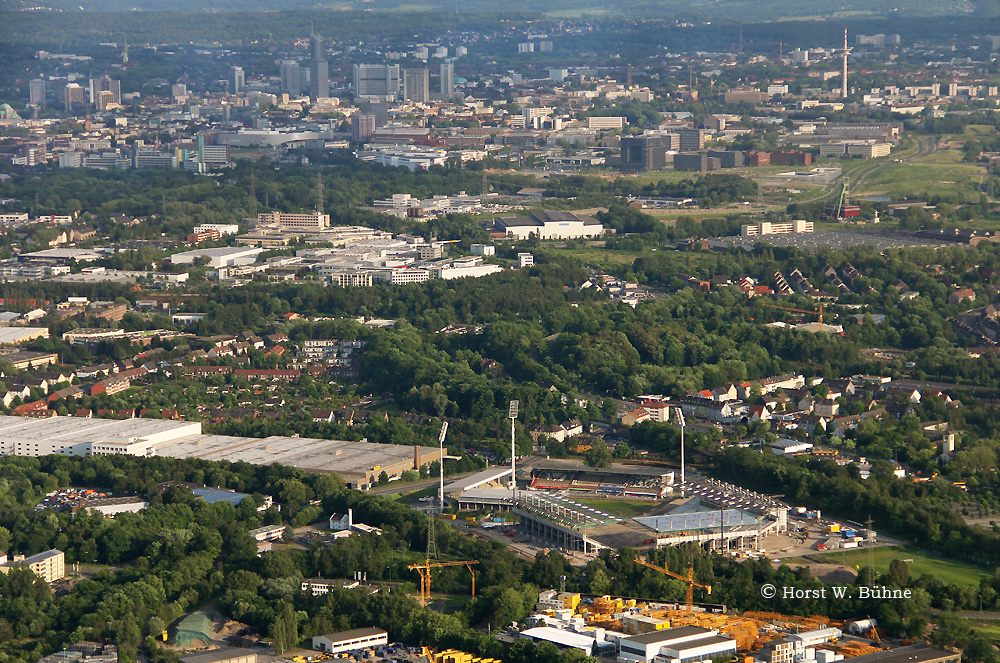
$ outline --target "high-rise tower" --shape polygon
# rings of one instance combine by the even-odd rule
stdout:
[[[451,99],[454,95],[455,91],[454,80],[454,64],[450,59],[446,59],[440,66],[441,85],[441,96],[446,100]]]
[[[329,83],[329,64],[325,57],[325,52],[322,37],[315,35],[310,35],[310,50],[311,54],[310,69],[310,96],[313,100],[323,97],[329,97],[330,92]]]

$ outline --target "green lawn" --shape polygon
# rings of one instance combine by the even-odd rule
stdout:
[[[909,564],[911,578],[916,578],[926,573],[940,579],[947,584],[964,585],[978,585],[980,579],[991,576],[991,572],[961,562],[932,556],[911,546],[877,547],[872,553],[874,566],[879,573],[887,573],[892,560],[913,560]],[[838,551],[810,556],[825,563],[838,563],[853,567],[867,565],[868,551],[861,549],[846,551]]]
[[[969,619],[970,623],[975,631],[989,639],[994,644],[1000,643],[1000,623],[992,620],[985,620]]]
[[[961,191],[968,197],[979,198],[979,186],[985,170],[973,164],[959,163],[957,159],[950,163],[940,161],[915,163],[891,164],[873,173],[864,180],[860,195],[883,194],[893,197],[904,196],[923,198],[935,194],[946,194]],[[960,157],[957,153],[949,151],[943,154],[953,154]]]
[[[576,499],[577,502],[583,505],[598,509],[606,513],[626,519],[638,516],[652,508],[655,504],[650,502],[621,500],[591,499]]]

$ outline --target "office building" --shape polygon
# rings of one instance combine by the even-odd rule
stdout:
[[[440,85],[441,95],[445,100],[450,99],[455,95],[454,74],[454,63],[450,60],[446,60],[440,66],[440,70],[441,83]]]
[[[229,81],[230,93],[237,94],[243,91],[245,87],[245,74],[243,68],[238,66],[232,66],[230,72]]]
[[[429,71],[425,68],[420,69],[408,69],[404,70],[404,88],[403,97],[405,101],[416,103],[426,103],[429,99]]]
[[[587,118],[587,128],[592,130],[623,129],[627,118],[619,116],[592,116]]]
[[[89,93],[90,97],[90,103],[98,106],[101,99],[100,93],[104,91],[111,92],[112,95],[110,104],[121,105],[121,94],[120,81],[112,79],[106,75],[96,79],[90,79]]]
[[[324,98],[329,97],[330,92],[329,81],[329,64],[325,56],[325,51],[322,37],[313,34],[310,38],[310,49],[311,53],[310,68],[310,97],[314,100],[320,98]]]
[[[298,63],[290,60],[286,60],[281,63],[280,72],[280,89],[282,93],[286,93],[293,97],[299,96],[301,92],[301,69]]]
[[[719,158],[710,156],[704,153],[692,153],[688,154],[677,154],[674,158],[674,169],[679,170],[703,172],[721,169],[721,163]]]
[[[321,230],[330,226],[330,218],[328,214],[321,214],[317,212],[302,214],[272,212],[258,214],[258,224],[277,224],[289,229],[302,230]]]
[[[644,135],[640,136],[630,136],[622,137],[620,141],[622,170],[660,170],[666,167],[666,138],[661,135]]]
[[[680,141],[680,151],[697,151],[705,148],[705,136],[706,132],[702,129],[681,129],[676,131]]]
[[[176,168],[178,165],[178,160],[176,155],[172,153],[161,153],[157,148],[149,146],[136,145],[134,150],[132,167],[136,168],[163,167]]]
[[[32,79],[29,84],[29,103],[44,106],[46,102],[46,85],[44,79]]]
[[[565,81],[569,74],[568,69],[562,68],[548,68],[548,79],[556,83],[561,83]]]
[[[394,97],[400,92],[400,70],[399,65],[382,65],[360,64],[354,66],[353,84],[355,97]]]
[[[98,93],[98,97],[94,103],[98,110],[105,111],[115,106],[113,91],[103,90]]]
[[[715,158],[719,159],[721,168],[738,168],[744,166],[744,156],[742,151],[733,151],[709,150],[707,155],[711,158]]]
[[[66,84],[63,90],[63,102],[65,110],[72,112],[74,110],[84,105],[84,88],[75,82]]]
[[[376,116],[372,114],[357,113],[351,116],[351,129],[352,141],[356,143],[364,143],[369,142],[376,129]]]
[[[749,224],[741,226],[741,235],[745,237],[762,235],[811,233],[815,230],[813,222],[802,220],[794,220],[789,222],[762,222],[758,224]]]

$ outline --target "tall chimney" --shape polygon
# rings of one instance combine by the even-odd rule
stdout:
[[[419,445],[414,445],[414,470],[419,470],[420,466]]]
[[[848,31],[845,26],[844,33],[843,67],[842,86],[842,97],[847,99],[848,95]]]

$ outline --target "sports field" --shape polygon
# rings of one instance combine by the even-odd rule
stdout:
[[[875,548],[872,554],[874,566],[879,573],[887,573],[891,562],[896,559],[906,561],[910,568],[910,576],[914,579],[926,573],[940,579],[947,584],[964,585],[978,585],[980,579],[991,576],[991,572],[957,561],[933,556],[909,546]],[[809,556],[813,559],[827,563],[838,563],[854,568],[866,566],[869,551],[861,549],[847,551],[839,551]]]
[[[605,513],[624,518],[631,518],[639,515],[652,508],[655,504],[643,501],[614,500],[596,499],[575,499],[576,502],[605,512]]]

